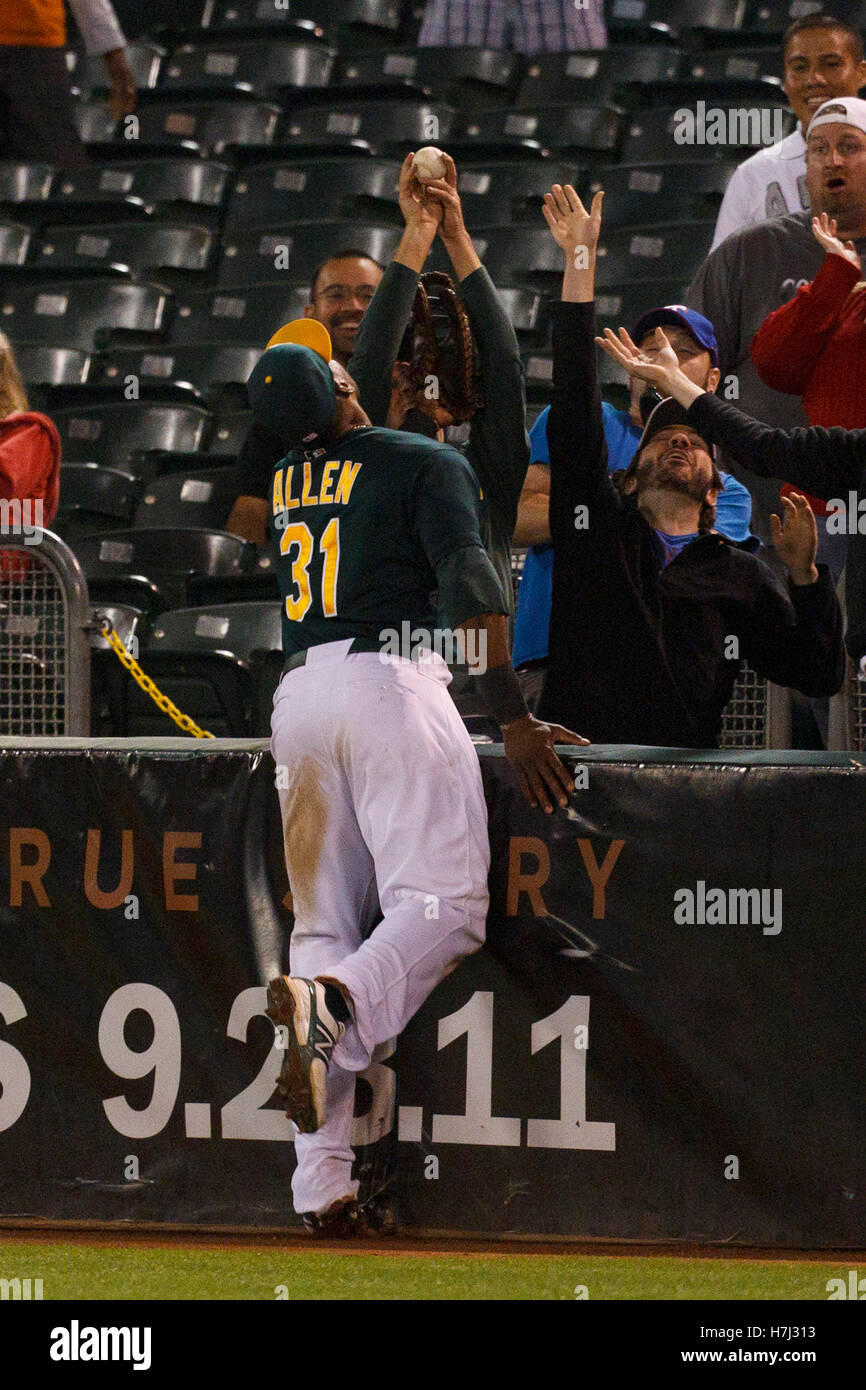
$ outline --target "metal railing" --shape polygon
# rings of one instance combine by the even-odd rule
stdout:
[[[849,658],[844,682],[839,692],[830,701],[828,748],[833,751],[866,752],[866,679],[860,677]]]
[[[757,675],[750,667],[743,663],[730,700],[723,713],[719,747],[728,750],[787,749],[791,747],[791,694],[788,689],[774,685]]]
[[[88,591],[84,575],[72,551],[56,534],[35,526],[24,533],[11,532],[0,537],[0,737],[35,736],[66,736],[87,737],[90,733],[90,672]]]

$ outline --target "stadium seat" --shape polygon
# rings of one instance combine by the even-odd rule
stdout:
[[[600,187],[605,190],[604,209],[604,225],[615,229],[646,224],[660,225],[672,222],[707,221],[716,217],[726,186],[737,165],[736,161],[707,160],[699,162],[644,165],[623,165],[598,171],[588,187],[587,196],[591,198]]]
[[[173,102],[167,99],[142,105],[138,113],[138,143],[140,147],[184,147],[198,152],[205,158],[220,154],[231,146],[250,147],[269,146],[273,141],[281,111],[279,106],[265,101],[226,98],[209,101]],[[115,143],[132,146],[133,142],[111,133]]]
[[[735,125],[731,122],[723,133],[730,137],[724,143],[709,144],[699,138],[700,133],[697,127],[691,132],[676,108],[669,106],[647,108],[634,112],[628,117],[620,153],[620,162],[624,164],[667,162],[674,160],[695,160],[698,155],[704,158],[745,158],[760,146],[745,143],[749,135],[766,129],[770,135],[778,128],[780,137],[789,133],[795,123],[794,115],[775,102],[759,104],[752,102],[744,118]],[[679,130],[681,139],[675,138]],[[694,141],[688,138],[694,133]]]
[[[283,222],[307,221],[319,218],[325,221],[374,217],[377,222],[391,218],[402,223],[396,200],[400,164],[396,161],[366,159],[334,158],[249,166],[243,170],[231,193],[226,215],[226,232],[233,232],[239,229],[278,225]]]
[[[399,30],[401,23],[401,0],[300,0],[286,9],[277,9],[272,0],[206,0],[200,23],[202,28],[210,32],[260,28],[278,31],[301,20],[328,28],[334,26],[358,28],[362,34],[372,35],[379,31],[390,37]]]
[[[230,183],[231,167],[223,163],[185,158],[169,158],[123,162],[119,160],[104,164],[92,163],[76,169],[64,170],[55,183],[51,202],[72,208],[82,204],[136,204],[149,211],[165,205],[188,204],[196,208],[220,208]]]
[[[563,253],[553,240],[545,224],[540,227],[500,227],[478,229],[477,235],[486,242],[484,258],[486,268],[496,284],[540,283],[543,288],[553,289],[561,279],[563,266]]]
[[[425,94],[464,110],[500,105],[511,97],[522,64],[518,56],[507,51],[478,48],[427,47],[422,48],[347,54],[339,63],[333,85],[334,89],[350,96],[355,91],[377,92],[392,89],[396,92]]]
[[[93,464],[65,464],[61,471],[59,506],[51,529],[55,531],[73,548],[85,536],[107,532],[130,524],[134,513],[138,490],[135,480],[126,472]]]
[[[92,358],[88,352],[76,349],[46,347],[38,344],[18,344],[15,348],[15,357],[23,380],[27,386],[64,386],[85,384],[90,378],[92,367]]]
[[[638,83],[645,84],[674,79],[680,75],[685,50],[659,44],[614,46],[606,50],[538,54],[531,57],[517,97],[517,105],[523,109],[558,103],[603,103],[612,99],[618,88]]]
[[[40,244],[31,255],[30,262],[38,271],[53,268],[68,273],[81,270],[104,270],[110,266],[147,274],[167,269],[201,274],[206,270],[215,242],[214,234],[204,227],[166,223],[154,219],[138,223],[108,223],[84,226],[50,226],[43,230]]]
[[[90,603],[90,620],[94,625],[90,634],[91,662],[91,737],[118,737],[124,734],[126,723],[127,674],[96,625],[104,615],[109,618],[121,642],[131,654],[140,653],[145,645],[150,627],[148,615],[137,608],[126,605]]]
[[[136,377],[143,392],[150,392],[156,388],[173,387],[192,391],[198,395],[206,395],[215,389],[230,385],[244,386],[260,355],[261,348],[218,344],[203,343],[184,346],[161,346],[114,348],[94,360],[92,378],[95,384],[122,384],[131,376]]]
[[[29,226],[10,220],[0,220],[0,267],[4,268],[24,265],[32,238],[32,230]]]
[[[88,100],[96,94],[107,91],[109,87],[105,64],[101,55],[88,55],[82,46],[66,49],[66,64],[72,91]],[[157,44],[140,39],[127,44],[124,52],[132,71],[139,91],[157,87],[161,68],[166,56],[166,50]]]
[[[280,593],[274,566],[273,548],[269,542],[258,549],[251,564],[241,573],[230,575],[192,575],[187,583],[188,600],[191,604],[208,605],[255,603],[275,603],[279,609]]]
[[[204,527],[217,530],[223,529],[235,500],[239,493],[239,473],[235,466],[164,474],[153,479],[147,483],[136,508],[133,524],[135,528],[180,526],[187,527]]]
[[[252,413],[247,409],[232,409],[223,411],[217,420],[207,444],[207,455],[213,458],[223,456],[236,459],[247,436],[252,420]]]
[[[663,280],[634,281],[619,285],[608,284],[596,294],[595,307],[599,333],[606,327],[611,327],[616,332],[620,326],[625,326],[629,331],[641,316],[651,308],[671,304],[682,303],[688,284],[688,277]]]
[[[826,5],[817,0],[747,0],[744,29],[751,32],[781,36],[791,23],[811,12],[829,13],[861,30],[866,27],[866,5],[863,0],[836,0],[830,5]]]
[[[676,34],[688,29],[739,30],[743,25],[746,0],[608,0],[606,14],[610,31],[618,37],[618,30],[651,28]]]
[[[217,277],[219,286],[231,287],[275,279],[283,270],[287,279],[309,281],[312,271],[331,253],[349,246],[356,247],[384,265],[389,262],[401,239],[402,228],[391,225],[385,226],[341,221],[332,223],[317,221],[287,225],[280,229],[260,229],[251,235],[245,231],[239,236],[225,236]]]
[[[454,116],[453,108],[424,101],[393,100],[361,102],[338,102],[332,98],[328,105],[296,109],[287,114],[280,126],[276,143],[285,150],[311,148],[335,154],[342,149],[349,151],[365,148],[374,155],[404,157],[407,152],[422,145],[448,141]]]
[[[523,354],[527,400],[533,402],[549,403],[552,391],[553,369],[552,352],[535,350]]]
[[[86,577],[91,598],[95,602],[113,602],[131,605],[151,614],[162,612],[171,607],[184,607],[187,602],[186,588],[189,577],[195,575],[238,575],[254,560],[255,548],[238,537],[220,531],[172,528],[143,530],[125,529],[83,539],[76,545],[76,553]]]
[[[757,81],[763,79],[780,81],[783,75],[783,64],[780,46],[775,44],[769,47],[708,49],[688,56],[682,67],[683,74],[693,78],[720,81]]]
[[[545,155],[551,151],[570,155],[574,151],[578,159],[585,155],[609,154],[617,148],[623,114],[606,106],[559,105],[536,108],[533,112],[502,109],[458,117],[448,149],[465,160],[508,153],[514,156],[523,151]]]
[[[94,462],[112,467],[128,468],[130,455],[134,450],[165,449],[198,450],[202,445],[211,415],[198,406],[153,404],[142,401],[123,400],[106,404],[76,406],[53,411],[53,418],[61,437],[64,465],[68,462]]]
[[[500,162],[483,165],[461,164],[458,171],[458,185],[467,226],[471,231],[477,227],[505,226],[517,224],[543,225],[541,209],[544,195],[554,183],[570,183],[579,189],[582,177],[579,167],[558,162],[530,159],[517,162]]]
[[[679,222],[662,226],[636,227],[619,230],[602,230],[597,253],[596,284],[600,290],[634,281],[643,282],[678,278],[689,282],[709,252],[716,224],[711,221],[703,223]]]
[[[10,160],[0,161],[0,204],[42,203],[50,197],[56,170],[50,164],[34,163],[24,163]]]
[[[255,93],[260,96],[276,95],[287,89],[327,88],[336,55],[335,51],[319,43],[293,43],[275,39],[227,40],[200,45],[184,45],[173,51],[163,70],[159,89],[167,93],[174,91],[201,91],[218,95],[231,90]]]
[[[269,706],[282,666],[280,605],[266,602],[174,610],[161,614],[152,627],[144,663],[160,687],[177,706],[216,736],[242,736],[265,737],[269,734]],[[166,718],[132,683],[128,684],[128,734],[143,735],[149,732],[165,732]],[[269,687],[256,697],[256,682],[264,676]]]
[[[225,343],[263,347],[277,329],[285,323],[302,315],[304,307],[309,301],[309,285],[294,285],[274,280],[253,285],[242,285],[229,290],[212,290],[178,294],[176,310],[172,325],[171,340],[176,345],[199,344],[213,341],[215,333]]]
[[[543,328],[543,312],[544,300],[542,295],[533,288],[497,285],[497,293],[508,315],[519,341],[526,347],[540,339]]]
[[[100,345],[94,340],[118,329],[154,334],[164,328],[171,300],[170,294],[162,286],[119,279],[85,279],[0,286],[0,325],[13,341],[90,350]]]
[[[118,134],[118,124],[108,105],[102,101],[91,101],[77,100],[73,106],[73,119],[80,138],[87,146],[98,145],[109,145],[122,138],[122,133]],[[135,125],[130,125],[129,129],[136,129]],[[128,141],[133,148],[133,141]]]

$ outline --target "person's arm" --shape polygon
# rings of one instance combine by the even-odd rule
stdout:
[[[254,419],[250,426],[238,457],[238,493],[224,528],[229,532],[261,546],[267,540],[267,525],[271,510],[271,486],[274,467],[286,454],[287,450],[281,438]]]
[[[802,286],[791,300],[771,313],[759,328],[752,341],[751,355],[761,380],[772,389],[789,394],[802,395],[807,388],[818,358],[837,331],[841,311],[852,290],[861,277],[860,259],[852,241],[843,245],[836,236],[836,223],[824,214],[812,221],[813,234],[827,252],[825,262],[811,284]]]
[[[553,305],[553,393],[546,431],[551,470],[549,519],[552,539],[556,546],[570,549],[585,531],[576,528],[578,506],[619,500],[608,474],[607,451],[593,339],[595,328],[594,297],[595,259],[601,223],[602,192],[597,193],[588,214],[572,186],[557,186],[546,196],[543,210],[549,229],[566,256],[561,302]]]
[[[446,155],[446,177],[426,184],[427,196],[438,201],[443,211],[439,233],[452,265],[477,349],[483,404],[472,417],[467,453],[481,483],[489,511],[496,513],[496,530],[512,539],[517,519],[518,505],[529,461],[529,448],[525,425],[525,373],[516,334],[491,281],[476,252],[464,222],[454,161]]]
[[[88,55],[103,55],[110,86],[110,106],[117,120],[135,110],[137,94],[135,78],[126,57],[126,40],[109,0],[68,0]]]
[[[825,566],[816,567],[817,533],[814,515],[806,498],[796,493],[782,498],[785,516],[784,529],[778,515],[771,516],[772,542],[788,573],[787,595],[777,577],[766,568],[751,611],[740,626],[742,654],[758,674],[779,685],[790,686],[813,698],[832,696],[841,686],[845,669],[841,613],[831,577]]]
[[[866,429],[854,430],[815,427],[797,428],[789,431],[773,428],[757,421],[692,382],[680,371],[676,356],[661,328],[655,331],[661,350],[653,360],[640,352],[625,329],[620,329],[618,339],[609,329],[597,342],[626,372],[657,387],[662,394],[672,396],[688,410],[689,421],[707,442],[716,443],[746,468],[760,476],[781,479],[818,497],[831,498],[861,486],[866,468]]]
[[[554,800],[564,807],[573,782],[554,750],[555,743],[584,744],[588,741],[568,730],[536,720],[529,713],[510,661],[507,635],[506,604],[498,576],[482,544],[477,522],[478,484],[466,460],[455,450],[445,445],[433,450],[416,476],[411,494],[410,513],[413,533],[437,578],[440,611],[453,632],[480,629],[479,640],[466,646],[473,654],[468,664],[483,702],[503,731],[506,756],[516,769],[522,792],[533,806],[540,804],[547,813],[552,812]]]
[[[399,176],[398,199],[406,224],[400,243],[363,317],[350,364],[350,371],[358,387],[358,399],[374,426],[385,424],[391,400],[393,369],[413,307],[419,279],[441,220],[440,204],[421,199],[411,168],[414,155],[410,153],[405,159]]]
[[[550,489],[550,466],[532,462],[527,471],[526,478],[519,502],[517,522],[514,533],[513,541],[516,546],[529,546],[549,544],[551,540],[549,517]]]

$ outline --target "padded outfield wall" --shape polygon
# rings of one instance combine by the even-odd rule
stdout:
[[[493,859],[487,946],[440,985],[405,1033],[396,1054],[380,1058],[358,1084],[354,1136],[363,1191],[388,1193],[407,1229],[820,1248],[866,1245],[866,1048],[863,1027],[866,774],[845,755],[681,753],[641,749],[569,750],[578,784],[569,810],[546,817],[523,802],[499,747],[479,747],[489,809]],[[291,1126],[276,1106],[273,1027],[263,1015],[266,979],[286,966],[291,915],[272,759],[261,742],[15,740],[0,748],[0,1218],[278,1229],[294,1225],[288,1186],[294,1160]]]

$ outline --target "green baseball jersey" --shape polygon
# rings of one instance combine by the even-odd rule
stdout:
[[[286,656],[318,644],[354,637],[386,645],[389,633],[401,631],[404,623],[431,633],[437,623],[455,629],[466,620],[486,612],[507,612],[502,587],[482,543],[479,527],[479,486],[471,469],[458,450],[420,435],[368,426],[350,430],[329,447],[294,451],[276,465],[272,479],[272,540],[283,607],[283,648]]]

